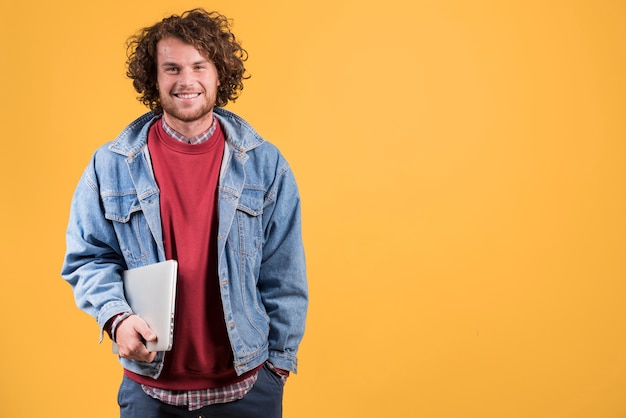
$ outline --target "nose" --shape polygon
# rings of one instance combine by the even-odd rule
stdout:
[[[182,69],[179,74],[178,80],[177,81],[179,85],[184,86],[192,85],[194,80],[193,73],[190,69]]]

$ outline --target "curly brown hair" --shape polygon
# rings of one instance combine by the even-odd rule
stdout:
[[[143,28],[136,34],[129,38],[127,45],[127,76],[132,79],[135,90],[141,95],[137,99],[157,114],[162,113],[157,84],[156,48],[159,41],[165,38],[173,37],[191,45],[215,64],[220,84],[218,88],[216,102],[216,106],[224,106],[230,101],[235,101],[243,87],[243,80],[249,78],[245,73],[244,61],[248,58],[247,50],[243,49],[231,31],[231,21],[224,16],[216,12],[208,12],[201,8],[197,8],[185,12],[180,15],[173,15],[150,27]]]

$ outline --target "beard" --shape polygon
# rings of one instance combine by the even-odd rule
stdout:
[[[211,113],[215,105],[215,100],[206,100],[202,103],[194,106],[183,106],[170,97],[161,97],[161,107],[164,113],[168,114],[171,117],[186,123],[198,121],[202,119]]]

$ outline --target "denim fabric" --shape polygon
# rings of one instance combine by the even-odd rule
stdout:
[[[300,200],[296,182],[287,162],[273,145],[265,141],[238,115],[216,107],[214,113],[223,128],[227,143],[222,164],[218,189],[218,270],[225,320],[234,356],[235,368],[240,375],[269,359],[275,367],[296,372],[297,367],[296,351],[303,335],[308,301],[304,254],[301,231]],[[66,253],[61,275],[72,286],[77,306],[97,319],[102,341],[102,330],[107,321],[117,313],[131,311],[124,297],[121,279],[121,271],[165,260],[160,217],[159,190],[154,178],[147,149],[147,134],[150,126],[158,117],[148,112],[133,122],[112,142],[98,149],[81,177],[72,201],[66,239]],[[158,353],[154,362],[148,364],[120,358],[123,367],[136,373],[157,378],[162,368],[164,353]]]
[[[194,411],[190,411],[185,407],[168,405],[147,395],[142,389],[141,385],[124,376],[118,392],[118,403],[120,407],[120,418],[171,418],[175,417],[186,418],[207,418],[211,417],[222,418],[282,418],[282,403],[284,387],[280,377],[274,374],[266,365],[258,371],[259,373],[256,383],[243,399],[227,403],[210,405]]]

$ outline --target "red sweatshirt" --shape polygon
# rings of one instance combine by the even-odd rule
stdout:
[[[178,259],[179,267],[173,349],[166,354],[163,372],[157,381],[125,371],[134,380],[149,386],[172,390],[189,390],[222,387],[243,379],[249,375],[237,376],[234,370],[232,352],[227,334],[218,284],[217,257],[217,188],[225,141],[219,122],[213,136],[199,145],[191,145],[175,140],[164,131],[161,123],[157,122],[149,129],[148,146],[157,183],[159,187],[164,244],[167,259]]]

